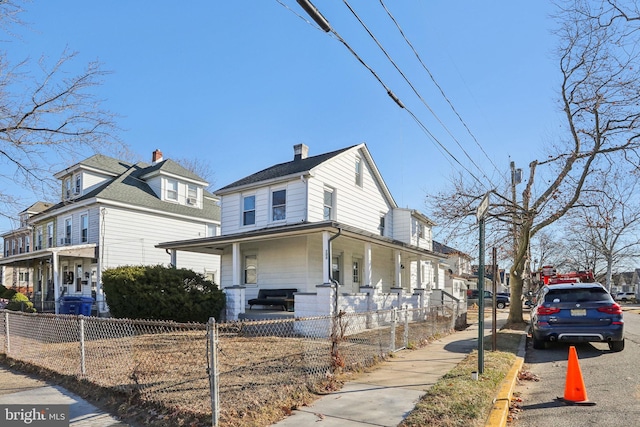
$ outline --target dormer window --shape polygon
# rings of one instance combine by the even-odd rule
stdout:
[[[168,179],[166,182],[166,198],[167,200],[176,201],[178,200],[178,183],[176,180]]]
[[[187,188],[187,197],[186,201],[187,205],[196,206],[198,203],[198,189],[196,186],[192,185],[188,185]]]
[[[73,191],[73,192],[75,195],[79,195],[81,192],[81,176],[82,175],[78,174],[75,177],[75,185]]]
[[[69,177],[64,179],[64,197],[65,199],[69,199],[71,196],[71,178]]]

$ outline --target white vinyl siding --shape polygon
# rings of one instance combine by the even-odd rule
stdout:
[[[375,234],[379,235],[379,220],[381,213],[388,213],[391,208],[381,191],[366,161],[362,157],[362,187],[354,186],[354,164],[357,151],[347,151],[316,168],[314,177],[309,179],[308,188],[309,197],[308,220],[312,222],[324,221],[324,190],[328,187],[334,188],[340,195],[340,201],[333,215],[335,221],[360,228]],[[393,232],[393,225],[388,217],[385,235],[391,236]]]
[[[151,265],[158,264],[167,265],[170,261],[170,257],[164,249],[159,249],[154,246],[162,242],[190,239],[201,237],[205,224],[198,220],[189,221],[184,219],[168,217],[161,214],[154,214],[121,208],[107,207],[106,212],[101,219],[104,223],[105,232],[101,242],[100,255],[105,269],[122,265],[138,264]],[[202,254],[180,250],[177,254],[177,267],[192,269],[197,272],[204,274],[205,270],[210,271],[219,271],[219,257],[215,255]]]
[[[221,196],[221,210],[222,214],[221,223],[221,235],[233,234],[239,232],[246,231],[247,227],[242,225],[243,217],[243,197],[247,195],[255,195],[255,223],[252,228],[262,228],[267,227],[274,223],[272,220],[272,192],[279,190],[286,190],[286,218],[275,222],[279,225],[299,223],[306,219],[306,185],[300,179],[296,178],[296,180],[288,182],[284,185],[271,186],[255,189],[250,192],[240,193],[233,193]]]

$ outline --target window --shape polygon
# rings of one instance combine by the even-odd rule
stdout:
[[[257,255],[245,255],[244,261],[244,284],[257,284]]]
[[[332,279],[338,282],[339,284],[341,279],[340,268],[340,257],[338,256],[336,257],[332,257]]]
[[[11,243],[12,248],[11,253],[13,255],[17,254],[16,253],[16,241],[14,240],[12,240]]]
[[[67,199],[71,197],[71,178],[69,177],[64,180],[64,198]]]
[[[87,214],[83,214],[82,216],[81,214],[81,242],[83,243],[87,243],[88,241],[88,216]]]
[[[42,227],[38,227],[36,234],[36,250],[38,250],[42,249],[43,239],[43,232]]]
[[[50,248],[54,246],[54,238],[53,223],[49,223],[47,226],[47,239],[48,245],[46,246]]]
[[[272,221],[285,220],[286,218],[286,190],[280,190],[272,192]]]
[[[178,182],[175,180],[168,179],[166,182],[166,196],[167,200],[177,201],[178,197]]]
[[[72,222],[71,218],[67,218],[66,220],[65,218],[65,233],[64,244],[67,245],[71,244],[72,226]]]
[[[361,282],[361,276],[360,271],[361,261],[358,259],[354,259],[353,262],[353,269],[352,276],[354,285],[355,284],[360,284]]]
[[[20,272],[19,275],[19,281],[22,282],[28,282],[29,280],[29,272]]]
[[[213,224],[207,224],[206,237],[213,237],[217,235],[217,225]]]
[[[362,161],[360,157],[356,157],[355,162],[355,184],[360,187],[362,187]]]
[[[25,236],[25,252],[30,252],[30,236]]]
[[[75,181],[74,194],[80,194],[81,190],[81,175],[79,174],[78,173],[75,177]]]
[[[334,190],[329,188],[325,188],[324,193],[324,212],[323,216],[324,220],[330,220],[334,219]]]
[[[198,194],[197,187],[192,185],[188,185],[187,188],[187,199],[186,201],[188,205],[197,205],[198,198]]]
[[[417,234],[418,238],[423,238],[424,236],[424,225],[420,223],[418,223],[417,226]]]
[[[385,224],[385,217],[383,216],[381,217],[380,218],[379,227],[381,237],[382,236],[384,236]]]
[[[255,196],[247,196],[243,198],[243,225],[255,225]]]

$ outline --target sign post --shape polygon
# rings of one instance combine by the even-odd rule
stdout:
[[[489,194],[487,191],[477,210],[476,215],[479,225],[479,256],[478,279],[478,351],[478,374],[483,374],[484,370],[484,305],[485,300],[484,295],[485,252],[484,254],[485,238],[485,218],[489,205]]]

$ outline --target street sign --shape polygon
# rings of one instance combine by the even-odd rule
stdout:
[[[488,210],[489,204],[489,192],[487,192],[481,202],[477,209],[476,214],[477,220],[480,221],[486,214]]]

